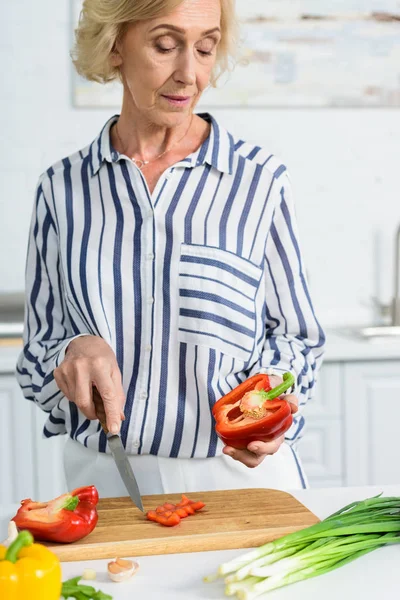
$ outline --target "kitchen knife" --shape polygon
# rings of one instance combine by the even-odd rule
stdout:
[[[96,388],[93,388],[93,401],[95,406],[96,414],[103,429],[106,435],[110,450],[120,475],[129,494],[129,495],[136,506],[144,513],[144,510],[138,485],[131,466],[125,452],[120,436],[112,434],[109,431],[106,424],[106,416],[103,401],[100,394]]]

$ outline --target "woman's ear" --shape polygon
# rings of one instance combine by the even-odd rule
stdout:
[[[117,39],[114,44],[110,57],[110,62],[111,66],[116,67],[122,65],[123,59],[122,61],[121,49],[121,45],[120,38],[117,38]]]
[[[122,58],[117,48],[114,48],[114,49],[110,56],[110,62],[111,66],[116,67],[120,66],[122,63]]]

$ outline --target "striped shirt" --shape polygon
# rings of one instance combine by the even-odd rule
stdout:
[[[307,286],[299,245],[291,189],[286,168],[277,158],[259,147],[234,138],[211,115],[199,115],[211,123],[210,135],[196,151],[164,171],[151,195],[142,173],[129,158],[117,152],[111,144],[110,129],[119,116],[111,117],[92,144],[49,168],[38,181],[27,255],[24,347],[17,364],[17,378],[26,398],[38,404],[48,415],[43,434],[48,437],[67,433],[72,439],[101,452],[108,451],[105,437],[97,421],[88,421],[58,389],[52,371],[63,359],[68,342],[84,333],[103,337],[115,351],[126,395],[125,415],[120,435],[128,453],[160,455],[166,457],[211,457],[221,453],[223,445],[216,436],[211,410],[215,401],[250,376],[271,367],[278,373],[290,371],[296,375],[296,392],[301,406],[311,397],[324,350],[324,334],[315,316]],[[290,444],[299,438],[305,421],[300,412],[286,436]]]

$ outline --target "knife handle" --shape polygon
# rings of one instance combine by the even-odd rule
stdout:
[[[93,401],[95,408],[96,414],[99,421],[105,434],[108,434],[109,432],[106,422],[106,415],[103,401],[101,396],[96,387],[92,387],[92,395]]]

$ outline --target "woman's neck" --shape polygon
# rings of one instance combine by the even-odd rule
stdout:
[[[120,152],[130,157],[134,157],[138,159],[149,161],[155,160],[159,155],[175,147],[190,147],[192,138],[198,138],[199,128],[203,128],[206,123],[201,119],[192,114],[188,114],[186,118],[178,125],[170,127],[158,125],[145,117],[139,112],[123,105],[118,122],[111,132],[113,146]]]

